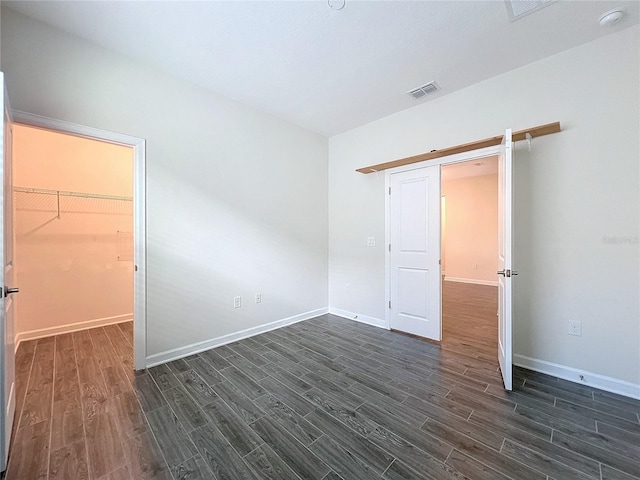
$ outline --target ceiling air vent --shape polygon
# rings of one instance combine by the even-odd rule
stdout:
[[[426,84],[406,92],[415,99],[418,99],[426,95],[431,94],[435,92],[439,89],[438,85],[434,82],[430,82]]]
[[[505,0],[507,11],[509,18],[512,22],[520,18],[543,8],[553,3],[558,0]]]

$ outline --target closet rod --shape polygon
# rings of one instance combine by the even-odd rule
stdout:
[[[60,196],[64,196],[97,199],[125,201],[132,201],[133,197],[118,196],[95,194],[79,192],[66,191],[43,189],[20,187],[14,187],[14,192],[43,194]]]

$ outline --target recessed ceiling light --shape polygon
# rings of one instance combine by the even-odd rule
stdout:
[[[617,8],[606,12],[600,16],[599,20],[599,24],[604,27],[607,26],[612,26],[620,22],[624,17],[626,13],[625,8]]]

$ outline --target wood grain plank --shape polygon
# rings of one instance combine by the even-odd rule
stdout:
[[[29,425],[19,429],[16,434],[15,440],[10,454],[6,476],[7,479],[47,480],[48,475],[49,445],[49,440],[51,423],[48,419],[38,423]]]
[[[622,454],[613,452],[612,450],[599,447],[572,436],[560,432],[554,431],[552,442],[576,453],[593,459],[611,467],[637,477],[640,477],[640,463],[637,456],[630,458]]]
[[[202,457],[200,455],[196,455],[170,470],[175,480],[196,480],[213,478],[213,474]]]
[[[180,383],[175,376],[173,371],[165,364],[161,364],[148,369],[148,372],[154,380],[158,386],[158,388],[162,391],[168,390],[172,388],[179,387]]]
[[[313,452],[343,478],[354,480],[369,480],[377,476],[376,472],[369,463],[354,455],[348,450],[328,436],[323,436],[314,442],[310,447]]]
[[[78,480],[88,480],[89,477],[85,444],[84,439],[78,442],[64,446],[56,451],[52,451],[49,466],[49,480],[67,480],[71,479]]]
[[[303,480],[319,480],[329,472],[329,467],[314,454],[300,443],[281,426],[271,418],[267,417],[263,417],[253,422],[250,426],[279,457]]]
[[[514,477],[507,476],[493,469],[471,457],[454,449],[450,456],[447,459],[445,463],[453,468],[465,476],[462,478],[467,478],[475,480],[515,480]]]
[[[77,409],[81,407],[81,402],[80,387],[77,368],[61,370],[55,370],[53,393],[53,416],[59,416],[68,411]]]
[[[549,439],[542,439],[538,436],[527,431],[512,427],[508,425],[505,427],[500,424],[496,424],[492,418],[479,415],[474,412],[469,421],[500,433],[510,440],[525,445],[530,449],[541,455],[548,457],[558,462],[589,475],[597,477],[599,474],[599,467],[598,462],[594,461],[565,448],[551,443]]]
[[[57,450],[63,447],[85,440],[83,417],[81,407],[73,410],[69,410],[60,415],[52,417],[52,428],[50,442],[50,447],[52,451]]]
[[[269,394],[279,399],[301,415],[305,415],[315,409],[314,403],[310,402],[307,395],[310,392],[306,392],[302,396],[300,395],[272,377],[268,377],[259,383],[267,390]]]
[[[163,458],[157,443],[150,431],[136,437],[129,437],[123,440],[123,448],[126,454],[127,464],[130,470],[132,479],[139,480],[173,480],[170,472]]]
[[[418,429],[398,421],[397,417],[395,417],[374,406],[365,403],[358,408],[358,411],[372,421],[410,443],[423,450],[438,460],[444,461],[451,452],[452,447],[438,438],[434,437],[423,432]]]
[[[123,393],[107,399],[107,407],[113,418],[116,424],[121,436],[128,437],[137,436],[147,431],[148,429],[144,413],[140,404],[135,394],[131,391],[126,391]]]
[[[126,464],[112,472],[100,478],[99,480],[134,480],[132,477],[128,466]]]
[[[405,464],[398,460],[395,460],[389,468],[383,473],[383,478],[387,480],[438,480],[438,478],[427,475],[423,473],[419,473]]]
[[[232,480],[257,480],[257,477],[235,450],[226,440],[217,428],[210,423],[191,432],[191,437],[199,452],[211,471],[215,474],[216,478]]]
[[[527,448],[519,443],[506,440],[502,449],[501,453],[522,463],[531,466],[537,470],[551,477],[566,480],[593,480],[594,477],[573,469],[546,456],[542,455],[538,452]]]
[[[226,380],[216,385],[214,388],[219,397],[238,415],[240,416],[245,423],[250,423],[266,414],[252,401],[232,384]]]
[[[252,399],[260,396],[266,393],[263,387],[254,381],[242,371],[233,366],[225,369],[221,372],[234,386],[248,397]]]
[[[168,465],[172,469],[180,465],[197,454],[197,450],[194,444],[175,414],[167,404],[147,413],[146,415],[154,435]]]
[[[216,385],[226,379],[208,362],[203,358],[197,355],[196,357],[187,361],[191,368],[210,386]]]
[[[219,371],[232,365],[226,359],[221,356],[217,349],[212,349],[200,353],[199,355],[212,365],[215,369]]]
[[[380,474],[386,470],[393,460],[393,457],[364,437],[352,430],[344,424],[322,410],[317,409],[304,417],[319,430],[327,434],[326,437],[330,437],[333,439],[352,455],[357,457],[371,470]],[[336,469],[334,465],[328,463],[334,470],[340,474],[340,470]]]
[[[107,474],[121,466],[122,460],[124,456],[121,440],[115,421],[111,414],[107,412],[95,415],[85,420],[86,441],[90,476],[93,478],[98,478]]]
[[[245,461],[251,465],[260,478],[270,480],[299,480],[299,477],[268,445],[264,444],[245,456]]]
[[[241,456],[244,456],[263,443],[263,442],[247,424],[221,399],[217,399],[203,409],[213,425],[217,428]]]
[[[206,424],[208,420],[198,405],[185,390],[182,386],[165,390],[163,393],[169,405],[178,418],[180,422],[187,432],[189,432]]]
[[[155,383],[151,376],[147,374],[136,376],[132,385],[135,393],[139,400],[144,411],[148,412],[167,404],[166,400]]]
[[[307,446],[322,435],[322,432],[315,427],[294,410],[273,396],[271,395],[266,395],[255,400],[255,403],[261,407],[268,415],[282,426],[303,445]]]
[[[214,390],[192,369],[191,369],[176,375],[183,387],[201,407],[209,403],[218,397]]]

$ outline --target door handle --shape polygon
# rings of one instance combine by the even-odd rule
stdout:
[[[505,271],[506,272],[504,269],[497,272],[498,275],[506,276],[506,275]]]
[[[513,270],[508,269],[504,269],[499,271],[498,270],[497,274],[500,275],[507,277],[516,276],[520,272]]]
[[[6,286],[4,286],[4,297],[6,297],[11,294],[18,293],[19,293],[19,288],[9,288]]]

